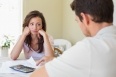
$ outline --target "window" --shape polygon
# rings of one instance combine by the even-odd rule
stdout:
[[[0,37],[2,37],[4,35],[10,35],[15,37],[16,40],[17,38],[17,36],[18,38],[22,30],[22,0],[0,0]]]

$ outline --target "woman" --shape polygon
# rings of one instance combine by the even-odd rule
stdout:
[[[31,11],[26,17],[24,20],[23,25],[23,32],[19,39],[15,45],[12,51],[11,52],[11,59],[16,60],[19,56],[23,48],[24,50],[24,54],[26,59],[30,58],[32,56],[35,60],[39,60],[40,59],[44,56],[52,56],[52,57],[54,56],[53,47],[53,40],[51,36],[46,33],[46,24],[45,19],[43,15],[43,14],[36,10],[35,11]]]

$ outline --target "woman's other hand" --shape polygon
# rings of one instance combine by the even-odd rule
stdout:
[[[41,34],[44,38],[46,35],[47,35],[45,31],[42,29],[38,31],[38,37],[39,39]]]
[[[49,56],[44,56],[44,57],[37,61],[36,62],[36,66],[40,65],[41,66],[48,62],[49,61],[50,61],[55,57]]]
[[[23,33],[23,34],[27,36],[28,35],[30,34],[30,29],[27,27],[25,27]]]

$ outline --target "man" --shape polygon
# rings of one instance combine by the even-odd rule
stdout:
[[[42,67],[31,74],[31,77],[116,77],[116,27],[114,26],[113,25],[113,8],[114,8],[112,0],[73,0],[72,4],[71,5],[72,10],[74,10],[76,15],[76,20],[78,23],[82,31],[86,37],[85,39],[81,41],[76,43],[76,45],[75,45],[66,51],[61,56],[50,61],[43,66]],[[44,58],[42,59],[48,61],[47,59],[52,60],[49,58]]]

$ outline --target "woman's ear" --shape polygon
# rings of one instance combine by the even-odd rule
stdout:
[[[87,14],[82,13],[80,14],[82,17],[82,21],[86,26],[89,25],[89,18]]]

